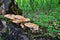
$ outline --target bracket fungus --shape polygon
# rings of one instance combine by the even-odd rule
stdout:
[[[18,23],[22,23],[29,22],[31,20],[27,18],[23,19],[19,19],[21,20],[15,19],[11,22]]]
[[[22,28],[27,27],[33,30],[38,30],[39,26],[33,23],[31,23],[29,18],[25,18],[24,16],[11,14],[6,14],[8,15],[3,15],[6,17],[12,20],[12,22],[16,23],[16,24],[20,23],[20,25]]]
[[[38,30],[39,28],[38,29],[39,26],[33,23],[27,22],[29,23],[25,23],[24,25],[29,28],[33,30]]]
[[[12,22],[17,23],[21,23],[30,21],[30,19],[28,18],[26,18],[20,15],[8,14],[7,15],[3,15],[6,17],[12,20]]]
[[[8,14],[6,15],[3,16],[12,20],[14,19],[14,15],[12,14]]]

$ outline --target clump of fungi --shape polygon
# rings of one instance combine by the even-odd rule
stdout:
[[[25,18],[24,16],[11,14],[8,14],[4,15],[5,17],[11,19],[13,23],[19,24],[20,22],[20,26],[23,28],[27,27],[33,30],[34,31],[38,30],[39,26],[33,23],[31,23],[29,18]]]

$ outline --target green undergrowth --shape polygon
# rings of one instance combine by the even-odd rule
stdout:
[[[60,38],[60,35],[59,36],[58,33],[60,34],[60,5],[59,3],[58,5],[59,1],[60,0],[16,0],[17,4],[18,2],[19,9],[20,7],[23,11],[23,16],[30,18],[32,22],[33,21],[35,24],[40,25],[38,26],[43,28],[46,27],[47,31],[46,29],[47,33],[46,31],[47,35],[53,36],[51,37],[56,37]]]

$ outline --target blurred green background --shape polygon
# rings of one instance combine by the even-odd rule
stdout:
[[[16,0],[17,3],[19,8],[23,10],[23,16],[30,18],[33,22],[43,28],[46,27],[47,29],[47,33],[46,31],[47,35],[52,35],[50,36],[54,37],[58,36],[56,37],[60,38],[60,0]]]

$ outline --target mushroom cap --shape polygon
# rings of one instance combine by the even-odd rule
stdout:
[[[7,15],[3,15],[6,17],[13,20],[14,19],[24,19],[26,18],[20,15],[8,14]]]
[[[19,19],[21,20],[15,19],[11,22],[18,23],[22,23],[30,21],[30,19],[28,18],[24,18],[26,19]]]
[[[14,21],[11,22],[18,23],[27,22],[31,20],[28,18],[23,17],[25,16],[18,15],[10,14],[6,14],[8,15],[3,15],[6,17]]]
[[[39,26],[33,23],[28,22],[28,23],[23,24],[27,27],[32,28],[35,30],[38,30]]]
[[[8,18],[13,20],[15,15],[11,14],[7,14],[3,16],[7,18]]]
[[[14,15],[14,14],[6,14],[6,15],[3,15],[8,18],[13,20],[13,19],[25,19],[26,18],[20,15]],[[12,18],[14,18],[12,19]]]
[[[15,18],[20,19],[25,19],[25,17],[20,15],[15,15]]]
[[[29,18],[25,18],[24,21],[27,22],[31,20]]]

